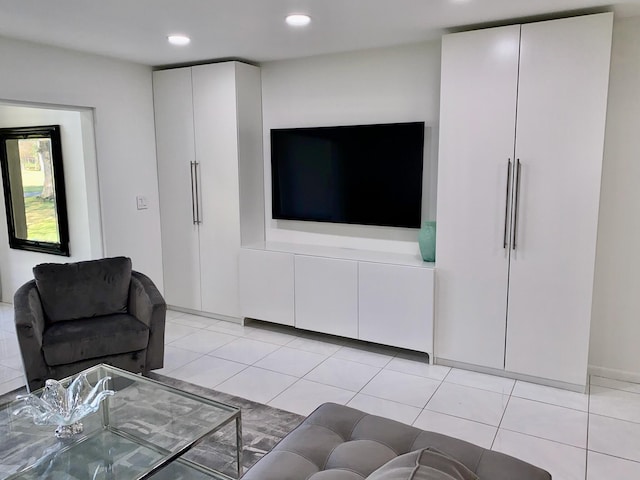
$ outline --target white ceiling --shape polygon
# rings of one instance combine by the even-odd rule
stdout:
[[[0,36],[9,37],[110,56],[153,66],[196,62],[222,58],[240,58],[256,62],[411,43],[436,38],[449,28],[488,22],[498,22],[542,14],[594,8],[610,5],[607,1],[599,0],[0,0]],[[293,13],[307,13],[313,18],[310,27],[294,29],[285,25],[284,16]],[[619,0],[615,6],[616,15],[640,15],[640,0]],[[178,32],[191,36],[192,42],[188,47],[177,47],[167,44],[166,35]]]

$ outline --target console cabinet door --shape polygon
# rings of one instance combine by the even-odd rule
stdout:
[[[357,338],[358,332],[358,262],[354,261],[295,255],[295,326],[299,328],[351,338]]]
[[[359,267],[359,339],[372,342],[433,354],[433,305],[434,273],[432,269],[413,267],[360,262]]]
[[[193,215],[191,165],[195,156],[192,86],[191,67],[153,72],[154,101],[161,227],[162,253],[164,280],[164,295],[168,305],[195,310],[201,310],[200,270],[200,251],[199,232]]]
[[[294,254],[258,250],[242,249],[240,253],[239,265],[240,275],[240,307],[242,316],[290,326],[294,326]]]

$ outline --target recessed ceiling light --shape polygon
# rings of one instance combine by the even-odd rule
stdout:
[[[188,36],[182,35],[169,35],[167,38],[169,42],[173,45],[177,45],[182,46],[189,44],[191,40]]]
[[[304,26],[308,25],[311,20],[310,16],[303,14],[292,14],[287,16],[285,20],[288,25],[297,27]]]

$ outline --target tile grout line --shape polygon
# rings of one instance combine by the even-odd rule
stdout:
[[[362,392],[373,380],[374,379],[384,370],[384,367],[381,367],[378,372],[374,375],[358,390],[354,396],[350,401],[357,395],[361,394],[366,395],[366,394]],[[389,361],[387,364],[388,365]],[[375,397],[378,398],[380,397]]]
[[[436,394],[444,383],[446,379],[452,370],[452,368],[449,368],[449,370],[442,379],[434,391],[425,404],[422,408],[420,414],[416,418],[412,424],[413,425],[426,409],[426,408],[431,400]],[[441,412],[437,412],[435,413],[439,413]]]
[[[573,411],[575,412],[588,413],[588,410],[582,410],[577,408],[569,407],[565,405],[559,405],[556,403],[549,403],[551,402],[541,400],[524,397],[517,395],[512,394],[510,395],[518,399],[538,403],[545,405],[561,408]]]
[[[354,396],[362,392],[363,389],[375,378],[385,369],[382,367],[377,367],[364,364],[360,365],[365,365],[372,368],[376,368],[379,370],[358,390],[356,390]],[[316,380],[311,379],[306,377],[310,371],[303,377],[306,380],[316,383],[342,389],[351,392],[355,392],[352,390],[345,388],[327,384]],[[319,367],[324,362],[335,357],[329,357],[324,361],[312,370],[312,371]],[[349,361],[349,360],[336,358],[336,360]],[[357,361],[353,363],[358,363]]]
[[[533,434],[523,432],[509,428],[501,427],[503,431],[507,431],[528,437],[536,438],[537,439],[555,443],[555,444],[562,445],[580,450],[587,451],[585,447],[576,446],[576,445],[557,440]]]
[[[515,381],[508,396],[507,402],[501,416],[500,421],[497,427],[496,428],[496,432],[494,436],[493,440],[489,449],[493,451],[493,448],[499,432],[502,423],[508,407],[512,397],[513,391],[515,388],[516,383]]]
[[[387,399],[379,396],[368,393],[364,393],[360,391],[361,392],[356,392],[356,395],[361,395],[379,400],[381,400],[398,405],[399,406],[412,408],[420,411],[418,414],[418,417],[422,411],[422,409],[413,405],[411,405],[394,400]],[[416,417],[417,418],[413,420],[415,421],[418,418]],[[407,425],[412,425],[413,421],[412,423]]]
[[[405,403],[392,400],[368,393],[364,393],[363,390],[381,373],[385,370],[385,367],[397,356],[394,356],[385,366],[380,368],[380,369],[360,390],[356,392],[346,405],[351,401],[358,395],[363,395],[372,397],[377,399],[395,403],[399,405],[406,406],[414,408],[421,410],[414,419],[410,426],[415,422],[422,412],[422,408],[411,405]],[[425,378],[418,376],[413,376],[420,378]],[[398,373],[404,373],[402,372],[395,372]],[[386,370],[389,371],[394,371],[392,370]],[[435,389],[439,388],[439,386]]]
[[[640,465],[640,461],[636,460],[634,460],[624,457],[603,452],[596,450],[587,449],[587,453],[589,452],[596,453],[603,456],[608,457],[609,457]]]
[[[624,419],[625,418],[615,417],[599,413],[593,413],[589,412],[589,417],[593,416],[607,418],[612,420],[616,420],[620,422],[622,422],[629,423],[635,425],[640,425],[640,421]]]
[[[445,382],[452,385],[463,386],[461,387],[471,388],[482,391],[494,393],[502,395],[506,395],[505,391],[500,392],[495,390],[491,390],[491,389],[474,386],[469,385],[455,382],[451,381],[447,381]],[[513,386],[512,385],[511,390],[513,390]],[[511,393],[509,393],[509,396],[511,396]],[[515,396],[517,397],[515,398],[521,398],[519,397]],[[543,402],[538,402],[541,403],[545,403]],[[534,401],[536,400],[531,400]]]
[[[445,413],[438,411],[434,410],[430,410],[425,407],[425,408],[421,410],[432,413],[460,420],[462,420],[476,424],[493,428],[498,428],[494,425],[476,420],[474,420],[464,417],[458,415],[454,415],[449,413]],[[520,431],[516,433],[521,433]]]
[[[245,366],[244,368],[233,375],[222,381],[216,384],[214,388],[218,387],[224,383],[231,380],[245,371],[254,366],[252,365],[241,364]],[[231,395],[238,396],[242,398],[247,398],[240,395],[234,394],[223,391],[221,392]],[[258,403],[262,403],[266,405],[268,402],[264,402],[255,400],[249,398],[247,399]],[[298,382],[297,380],[291,384],[292,385]],[[258,369],[265,370],[258,367],[253,367]],[[234,363],[240,363],[239,361]],[[288,388],[290,387],[286,387],[285,390]],[[273,399],[272,397],[269,402]],[[282,393],[281,391],[278,395]],[[291,376],[293,375],[288,375]]]
[[[346,389],[339,387],[337,387],[319,382],[307,379],[303,377],[299,377],[296,381],[275,396],[267,402],[267,406],[269,404],[278,397],[286,392],[297,384],[301,382],[302,380],[324,386],[327,386],[332,388],[336,388],[347,392],[352,394],[348,401],[344,405],[346,406],[358,393],[351,390]],[[308,414],[300,414],[298,415],[308,416]],[[297,413],[296,411],[291,413]],[[291,411],[290,409],[286,411]]]
[[[220,346],[209,352],[204,354],[205,355],[209,356],[223,360],[242,364],[250,367],[255,366],[256,363],[262,360],[273,353],[277,352],[284,347],[283,345],[273,344],[268,344],[270,345],[279,346],[274,350],[265,354],[251,363],[247,364],[240,361],[222,357],[216,356],[215,352],[224,347],[227,346],[236,341],[237,340],[232,341]],[[271,370],[264,368],[261,369],[265,370],[272,371]],[[294,376],[296,375],[286,374],[285,375]],[[239,337],[240,340],[244,337]],[[280,372],[273,372],[276,373],[282,373]],[[261,368],[260,366],[255,368]]]
[[[256,364],[262,360],[286,347],[286,345],[282,345],[281,347],[268,354],[250,365],[251,366],[272,372],[281,374],[286,375],[293,376],[299,379],[303,379],[306,375],[330,358],[329,356],[316,365],[307,371],[301,376],[295,374],[284,372]],[[314,353],[312,352],[304,352],[307,353]],[[214,358],[220,358],[219,356]]]
[[[300,382],[301,378],[297,377],[296,376],[296,380],[293,383],[289,385],[283,390],[279,392],[263,404],[268,405],[276,398],[291,388],[295,385]],[[255,367],[258,368],[260,367]],[[294,413],[296,412],[291,412]]]

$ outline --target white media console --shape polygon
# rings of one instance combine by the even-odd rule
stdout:
[[[433,358],[434,263],[425,263],[419,256],[297,244],[267,242],[241,247],[239,272],[240,308],[242,316],[324,333],[428,353]]]

